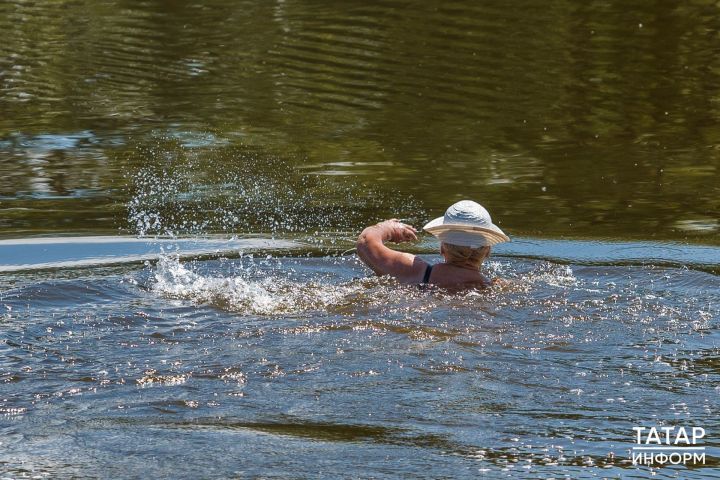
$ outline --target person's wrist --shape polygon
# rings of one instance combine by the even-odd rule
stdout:
[[[392,229],[391,221],[387,220],[378,223],[374,226],[377,230],[381,237],[383,241],[388,241],[392,239],[393,227]]]

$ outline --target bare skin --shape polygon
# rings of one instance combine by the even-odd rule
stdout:
[[[378,275],[390,275],[405,283],[421,283],[428,263],[412,254],[393,250],[383,243],[387,242],[400,243],[404,242],[417,241],[417,230],[413,227],[400,222],[396,219],[391,219],[366,228],[359,236],[356,245],[359,258]],[[433,265],[429,283],[445,288],[460,288],[485,287],[491,284],[480,272],[477,268],[470,268],[444,263]],[[444,250],[441,245],[441,253],[445,257]]]

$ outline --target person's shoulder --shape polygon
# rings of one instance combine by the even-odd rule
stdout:
[[[407,265],[407,268],[403,272],[393,273],[389,274],[403,283],[410,284],[421,283],[428,267],[431,267],[431,264],[420,257],[413,254],[403,252],[404,261]]]

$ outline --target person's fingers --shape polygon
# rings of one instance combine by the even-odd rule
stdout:
[[[406,240],[416,240],[417,238],[414,232],[410,229],[406,227],[405,227],[402,232],[403,238]]]
[[[391,226],[392,230],[392,239],[396,242],[417,241],[416,229],[409,225],[402,223],[395,219],[391,219],[386,221]]]
[[[414,228],[408,225],[404,225],[404,233],[406,237],[407,238],[413,240],[417,240],[416,231]]]

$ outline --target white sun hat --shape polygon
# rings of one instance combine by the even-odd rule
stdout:
[[[439,217],[426,224],[423,229],[435,236],[441,241],[450,244],[475,248],[483,246],[490,246],[500,243],[510,241],[510,239],[500,228],[493,224],[490,215],[486,209],[476,202],[469,200],[462,200],[450,206],[443,217]]]

